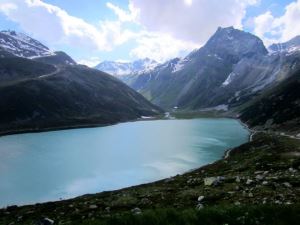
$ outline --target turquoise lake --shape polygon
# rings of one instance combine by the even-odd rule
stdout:
[[[223,156],[225,150],[239,145],[248,141],[249,132],[237,120],[229,119],[206,119],[177,120],[164,120],[129,122],[105,127],[64,130],[47,132],[10,135],[0,137],[0,207],[15,204],[19,205],[56,200],[69,198],[84,194],[116,189],[153,181],[183,173],[190,170],[215,161]]]

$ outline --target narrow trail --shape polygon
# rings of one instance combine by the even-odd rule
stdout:
[[[39,76],[35,77],[25,78],[12,81],[11,81],[0,83],[0,87],[5,87],[18,84],[21,83],[34,80],[38,80],[48,78],[52,76],[54,76],[58,74],[60,71],[61,73],[61,68],[55,65],[54,64],[55,69],[56,70],[52,72],[47,74],[43,74]]]

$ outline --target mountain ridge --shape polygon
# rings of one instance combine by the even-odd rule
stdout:
[[[175,107],[181,108],[183,110],[192,110],[209,108],[221,105],[226,105],[230,108],[242,104],[261,92],[265,88],[267,88],[276,83],[287,78],[298,69],[300,65],[296,62],[300,59],[299,51],[287,52],[281,52],[281,54],[270,54],[260,39],[252,34],[229,27],[227,28],[219,28],[203,47],[191,53],[183,59],[179,60],[175,58],[159,66],[148,72],[129,76],[124,81],[130,86],[141,93],[149,100],[163,108],[169,110]],[[178,69],[174,71],[173,67]]]
[[[93,67],[99,70],[121,78],[123,76],[125,76],[131,74],[138,74],[144,71],[148,71],[152,69],[159,64],[154,60],[147,58],[143,58],[145,59],[140,59],[130,62],[107,61],[104,61]]]
[[[53,54],[38,54],[34,52],[26,55],[19,52],[24,52],[24,45],[19,45],[15,39],[9,38],[12,42],[14,46],[13,50],[1,47],[0,70],[0,133],[4,133],[46,130],[58,128],[79,127],[87,126],[104,125],[138,119],[144,116],[153,116],[162,113],[162,110],[148,101],[138,93],[117,79],[108,74],[82,65],[78,65],[70,56],[63,52],[56,52]],[[40,45],[40,42],[30,38],[30,42]],[[46,52],[51,51],[47,47],[43,48]],[[10,34],[15,35],[14,31],[10,31]]]

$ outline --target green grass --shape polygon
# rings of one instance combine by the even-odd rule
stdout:
[[[205,208],[199,211],[194,209],[178,210],[170,208],[170,209],[149,210],[139,215],[127,214],[120,216],[113,216],[113,217],[101,220],[91,220],[81,223],[85,225],[159,225],[179,225],[186,224],[191,225],[195,224],[212,225],[223,225],[221,224],[239,225],[243,224],[256,225],[260,224],[267,225],[285,225],[298,224],[300,220],[300,205],[288,206],[272,206],[252,206],[248,207],[224,206]]]

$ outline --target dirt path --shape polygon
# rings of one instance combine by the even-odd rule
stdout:
[[[25,78],[12,81],[5,82],[0,84],[0,87],[5,87],[18,84],[24,82],[35,80],[38,80],[48,78],[52,76],[54,76],[60,72],[61,70],[61,68],[55,65],[54,64],[55,69],[56,70],[52,72],[47,74],[43,74],[39,76],[35,77]]]

